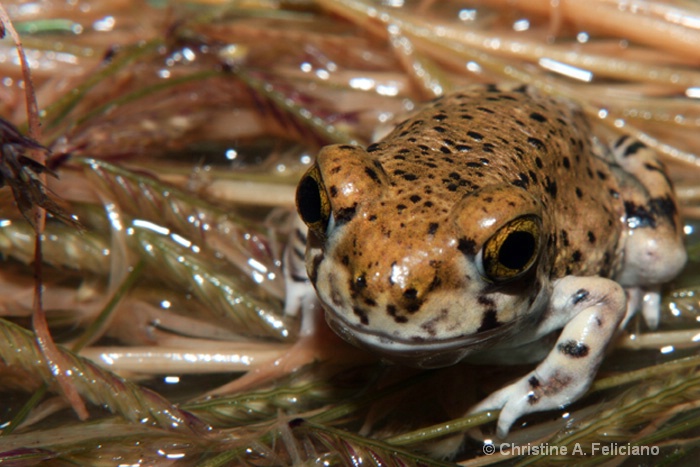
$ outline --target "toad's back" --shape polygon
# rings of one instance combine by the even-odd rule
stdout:
[[[405,219],[404,223],[391,223],[393,227],[413,232],[397,233],[420,241],[423,233],[437,229],[453,215],[452,207],[470,192],[505,184],[523,188],[541,201],[548,254],[552,260],[550,272],[553,278],[571,274],[611,276],[619,254],[620,220],[624,214],[616,180],[611,171],[607,154],[592,145],[590,125],[579,109],[544,95],[528,92],[526,88],[507,91],[493,88],[473,88],[439,99],[399,126],[381,142],[370,146],[366,151],[379,161],[391,182],[383,203],[375,205],[376,212],[368,211],[369,215],[381,219]],[[487,196],[481,210],[508,211],[511,200],[495,197],[489,204]],[[475,239],[464,238],[467,246]]]

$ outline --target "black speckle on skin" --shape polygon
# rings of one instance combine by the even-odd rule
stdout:
[[[656,221],[653,215],[645,207],[637,205],[629,200],[624,203],[628,226],[631,228],[656,227]]]
[[[561,230],[560,235],[562,239],[562,243],[564,247],[566,247],[570,246],[569,240],[568,237],[568,232],[565,230]]]
[[[295,247],[296,248],[292,248],[292,251],[294,255],[295,256],[302,261],[305,261],[305,252]]]
[[[623,154],[623,157],[628,157],[633,155],[637,153],[638,151],[647,147],[645,144],[639,141],[636,141],[628,146],[625,150]],[[620,145],[623,141],[618,140],[618,142]]]
[[[329,193],[332,198],[333,198],[337,197],[338,191],[338,190],[337,186],[334,185],[329,188]]]
[[[403,297],[408,300],[414,300],[417,298],[418,292],[415,288],[407,288],[403,293]]]
[[[401,175],[401,177],[407,181],[413,181],[417,179],[418,177],[417,175],[409,173],[406,173]]]
[[[356,306],[354,307],[353,308],[353,313],[360,319],[360,323],[364,325],[368,325],[369,323],[368,317],[366,312],[362,309]]]
[[[556,198],[558,189],[556,181],[552,180],[550,180],[548,176],[545,181],[545,185],[544,187],[546,192],[550,194],[552,198]]]
[[[669,187],[673,185],[673,184],[668,174],[663,167],[664,166],[654,165],[649,163],[645,163],[644,166],[646,170],[651,171],[655,171],[659,173],[665,180]]]
[[[430,235],[434,235],[437,231],[439,227],[439,224],[437,223],[430,223],[428,227],[428,234]]]
[[[342,145],[338,148],[345,150],[356,150],[357,148],[355,146],[347,145]]]
[[[530,182],[529,178],[526,174],[521,172],[520,174],[519,172],[519,180],[516,181],[520,183],[511,182],[514,184],[523,188],[527,188],[528,187]]]
[[[494,153],[495,146],[491,143],[490,143],[486,142],[488,143],[483,143],[482,147],[482,151],[486,152],[491,154]]]
[[[407,208],[407,206],[403,204],[399,204],[396,206],[398,213],[400,213]]]
[[[622,135],[614,144],[614,148],[618,148],[630,137],[627,135]]]
[[[588,239],[589,243],[593,244],[596,242],[596,238],[594,233],[592,231],[588,231],[587,234]]]
[[[466,255],[473,256],[476,254],[476,243],[474,240],[466,238],[461,238],[458,242],[458,250]]]
[[[569,357],[579,359],[587,356],[590,350],[588,345],[578,342],[574,340],[568,340],[568,341],[558,344],[557,348],[559,352]]]
[[[536,157],[535,160],[535,162],[538,168],[542,169],[543,167],[543,163],[541,159],[542,158]]]
[[[576,263],[581,261],[582,255],[581,251],[580,250],[576,250],[572,255],[571,260]]]
[[[492,114],[496,113],[493,110],[486,107],[480,106],[478,106],[477,109],[485,113]]]
[[[367,167],[365,168],[365,172],[374,182],[378,182],[380,181],[379,177],[374,169],[370,168],[371,167]]]
[[[295,229],[295,235],[298,241],[303,244],[306,244],[307,240],[307,237],[305,233],[299,229]]]
[[[582,190],[578,187],[576,187],[575,192],[578,198],[581,199],[583,198],[583,194]]]
[[[604,172],[600,171],[597,171],[596,173],[599,179],[603,181],[607,180],[608,177],[607,176]]]
[[[437,114],[432,117],[434,120],[439,121],[445,121],[443,120],[447,119],[447,115],[440,113],[442,114]]]
[[[460,144],[456,145],[454,148],[460,152],[468,152],[472,150],[472,147],[468,145]]]
[[[358,293],[366,288],[367,286],[366,278],[364,274],[358,275],[355,279],[350,281],[350,287],[353,293]]]
[[[352,206],[347,208],[343,208],[338,210],[335,215],[336,225],[339,226],[344,224],[348,222],[355,216],[356,212],[356,204]]]
[[[484,137],[483,136],[482,134],[475,131],[471,131],[471,130],[467,132],[467,135],[476,141],[482,141]]]
[[[434,129],[433,130],[439,133],[445,133],[446,131],[446,129],[444,127],[440,126],[436,126],[432,128]]]
[[[374,143],[374,144],[369,145],[366,150],[366,152],[370,153],[375,151],[379,149],[379,145],[378,143]]]
[[[590,293],[588,290],[584,289],[578,289],[580,290],[576,291],[572,297],[572,301],[573,305],[576,305],[585,300],[589,297]]]
[[[568,157],[564,157],[562,160],[562,165],[563,163],[564,168],[569,169],[570,169],[570,161]]]
[[[517,186],[521,188],[527,188],[527,184],[525,184],[522,180],[518,179],[511,181],[511,184]]]
[[[492,308],[484,312],[481,324],[479,328],[477,329],[477,333],[483,332],[499,327],[501,323],[498,322],[497,317],[497,310]]]
[[[677,208],[676,204],[671,196],[652,198],[649,203],[651,210],[654,214],[663,216],[667,218],[675,229],[676,225],[674,221],[675,217],[677,214]]]
[[[431,292],[437,288],[441,285],[442,281],[438,275],[436,274],[430,284],[427,290],[428,293]],[[431,267],[437,270],[438,266],[432,263],[436,262],[431,261]]]
[[[415,300],[417,301],[412,301],[405,305],[404,307],[407,312],[411,314],[413,314],[419,311],[421,307],[423,302],[419,300]]]
[[[415,203],[413,204],[420,202],[422,198],[418,195],[413,194],[410,198],[409,198],[411,202]]]
[[[541,384],[539,380],[536,376],[533,375],[533,376],[528,379],[528,382],[533,389],[538,388]]]
[[[527,142],[532,146],[541,151],[543,151],[546,147],[543,141],[537,138],[533,137],[527,137]]]
[[[547,118],[541,114],[536,112],[533,112],[529,115],[530,119],[531,119],[538,122],[543,123],[547,121]]]

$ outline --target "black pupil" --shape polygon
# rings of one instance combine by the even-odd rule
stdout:
[[[498,261],[504,266],[510,269],[516,270],[520,270],[526,266],[534,254],[536,245],[534,236],[530,233],[525,231],[516,231],[509,234],[502,244],[498,254]]]
[[[322,216],[321,209],[321,196],[318,184],[312,177],[305,177],[300,183],[297,190],[296,199],[298,210],[302,220],[308,224],[313,224],[319,222]]]

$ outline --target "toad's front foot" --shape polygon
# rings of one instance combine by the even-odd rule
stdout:
[[[502,409],[497,424],[497,435],[501,438],[507,437],[510,429],[517,419],[525,415],[532,413],[560,408],[578,399],[590,387],[590,382],[582,375],[577,375],[556,368],[544,369],[539,368],[512,384],[492,394],[472,409],[472,413],[498,409]]]
[[[514,421],[526,414],[559,408],[577,400],[588,390],[596,374],[607,346],[615,334],[625,315],[626,301],[623,289],[614,281],[598,277],[580,277],[568,276],[555,282],[550,305],[539,327],[539,332],[547,333],[557,328],[561,323],[565,324],[554,347],[543,361],[531,372],[516,382],[496,392],[472,409],[473,412],[502,408],[496,431],[500,437],[506,437]]]

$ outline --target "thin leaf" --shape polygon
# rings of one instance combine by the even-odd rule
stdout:
[[[80,395],[96,405],[102,406],[132,422],[156,426],[167,430],[192,434],[205,434],[209,428],[193,415],[174,406],[156,393],[138,386],[97,366],[91,362],[65,349],[59,347],[60,356],[69,364],[65,369]],[[17,365],[47,383],[54,383],[54,376],[51,372],[32,334],[28,331],[4,319],[0,319],[0,362],[7,366]]]
[[[93,159],[76,159],[75,162],[85,167],[88,178],[92,180],[113,199],[122,211],[138,219],[147,219],[151,222],[172,228],[179,233],[203,244],[212,250],[220,252],[233,264],[275,296],[280,298],[282,287],[279,283],[283,276],[273,257],[272,252],[263,234],[253,224],[230,212],[226,212],[210,203],[176,187],[164,183],[146,174],[130,171],[109,163]]]
[[[282,340],[287,340],[295,334],[293,320],[283,314],[281,302],[273,298],[264,301],[257,297],[251,281],[242,282],[244,278],[235,273],[223,274],[212,267],[213,264],[182,245],[188,241],[179,236],[173,237],[167,229],[158,228],[150,223],[135,222],[132,226],[133,230],[133,243],[153,267],[158,270],[161,278],[176,287],[191,291],[204,305],[206,311],[222,318],[229,327],[239,333],[245,335],[272,337]]]
[[[109,271],[109,242],[101,235],[94,232],[88,232],[81,234],[73,228],[62,224],[50,223],[46,227],[42,236],[43,246],[43,259],[45,263],[61,268],[76,270],[80,272],[96,274],[106,276]],[[0,220],[0,252],[5,255],[16,259],[26,264],[33,262],[34,247],[32,238],[33,229],[30,225],[20,220],[6,220]]]
[[[306,440],[320,444],[326,448],[335,462],[341,465],[356,465],[381,467],[386,466],[439,466],[443,467],[452,466],[453,464],[434,460],[380,441],[367,438],[348,432],[328,427],[318,424],[302,420],[294,420],[290,425],[294,434],[301,439],[300,443]],[[311,456],[306,460],[313,461],[318,456]]]
[[[318,409],[332,403],[355,396],[362,391],[367,371],[375,372],[377,368],[344,369],[339,373],[325,370],[318,365],[311,365],[278,382],[271,388],[247,391],[243,393],[230,396],[214,397],[185,404],[184,408],[218,427],[227,426],[241,426],[276,420],[282,413],[289,416]]]

